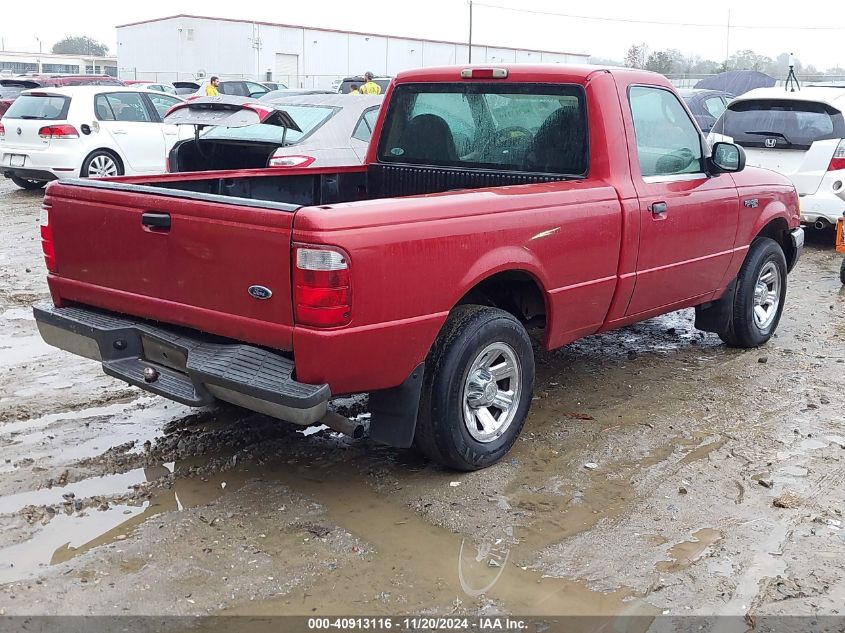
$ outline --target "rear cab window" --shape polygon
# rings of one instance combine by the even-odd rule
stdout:
[[[396,87],[388,107],[387,119],[377,152],[380,162],[442,166],[475,169],[545,173],[583,177],[588,171],[588,132],[584,91],[581,86],[561,84],[475,83],[403,84]]]
[[[60,120],[66,119],[71,99],[65,96],[48,94],[24,94],[17,98],[5,113],[4,118],[15,119]]]
[[[733,138],[734,142],[746,147],[766,147],[770,148],[806,150],[816,141],[845,138],[845,123],[842,112],[824,103],[819,102],[784,99],[752,99],[731,103],[713,128],[712,132]]]

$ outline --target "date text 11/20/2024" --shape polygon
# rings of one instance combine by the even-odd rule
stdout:
[[[520,631],[528,629],[528,624],[523,620],[501,617],[457,618],[417,617],[380,617],[366,618],[357,617],[353,618],[309,618],[307,624],[309,630],[389,630],[393,629],[402,630],[415,630],[436,631],[459,630],[501,631]]]

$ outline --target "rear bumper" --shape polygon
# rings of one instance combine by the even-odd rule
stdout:
[[[307,425],[317,422],[325,415],[330,394],[329,386],[304,384],[293,379],[294,362],[280,354],[245,344],[209,342],[173,328],[110,313],[75,307],[58,308],[52,307],[34,307],[34,316],[43,339],[53,346],[102,363],[105,373],[148,391],[190,406],[205,406],[219,399],[296,424]]]
[[[834,225],[845,210],[845,200],[839,196],[838,192],[845,190],[845,169],[832,172],[828,172],[816,193],[800,196],[801,216],[801,223],[814,224],[821,220]]]
[[[35,169],[1,167],[3,175],[8,178],[12,176],[16,176],[22,179],[44,181],[49,182],[58,179],[58,176],[52,172],[43,170]]]

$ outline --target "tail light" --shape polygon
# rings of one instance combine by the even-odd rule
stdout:
[[[165,172],[167,173],[171,173],[170,160],[170,158],[169,153],[165,158]]]
[[[845,138],[839,142],[828,167],[827,171],[836,171],[845,169]]]
[[[42,248],[43,253],[47,270],[52,273],[57,273],[56,258],[52,230],[49,214],[50,216],[51,203],[45,199],[42,204],[40,218],[40,228]]]
[[[0,125],[0,137],[4,137],[5,135],[5,128],[1,123]]]
[[[309,166],[316,161],[315,157],[300,155],[295,155],[291,156],[274,156],[269,159],[268,167],[287,168],[300,167],[300,168]]]
[[[508,70],[505,68],[468,68],[462,70],[460,74],[461,78],[466,79],[506,79],[508,76]]]
[[[66,124],[64,125],[43,126],[39,131],[39,135],[41,138],[66,139],[75,139],[80,137],[75,127]]]
[[[336,327],[348,324],[351,319],[351,288],[348,256],[339,250],[323,247],[295,246],[293,253],[295,321],[299,324],[320,327]]]

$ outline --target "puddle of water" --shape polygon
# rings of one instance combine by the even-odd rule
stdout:
[[[246,473],[233,472],[216,474],[203,478],[176,478],[172,488],[154,490],[151,498],[138,506],[117,504],[103,511],[94,508],[85,508],[82,513],[64,514],[62,510],[62,493],[73,492],[80,501],[93,496],[106,496],[126,493],[129,486],[157,479],[179,469],[173,464],[134,470],[123,474],[90,479],[63,487],[18,494],[0,498],[0,512],[16,511],[29,504],[56,505],[59,512],[46,526],[39,526],[32,539],[0,550],[0,584],[33,577],[45,566],[63,563],[95,547],[114,542],[118,537],[128,535],[138,525],[159,514],[204,505],[224,494],[229,494],[241,488],[247,479]]]
[[[728,439],[726,438],[722,438],[718,440],[701,446],[687,454],[681,461],[682,464],[688,464],[706,458],[715,451],[721,448],[727,443]]]
[[[31,363],[49,354],[56,349],[45,343],[39,335],[21,336],[12,336],[2,335],[0,338],[0,368],[7,368],[19,365]]]
[[[399,506],[354,478],[335,471],[328,473],[303,469],[297,472],[275,471],[272,476],[284,486],[315,499],[326,507],[329,520],[364,540],[373,547],[372,555],[359,564],[350,565],[318,579],[315,585],[293,594],[225,611],[259,616],[287,614],[344,615],[396,613],[397,608],[410,613],[433,609],[440,613],[457,599],[466,604],[476,600],[482,588],[486,597],[500,603],[510,612],[528,615],[590,615],[607,616],[606,624],[621,614],[653,615],[657,611],[624,589],[606,593],[590,590],[584,582],[545,577],[534,571],[518,567],[508,553],[506,543],[479,549],[457,535],[424,521],[412,509]],[[394,595],[397,602],[376,599],[380,595]],[[643,632],[650,623],[641,622]]]
[[[0,319],[9,320],[19,320],[34,321],[34,317],[31,309],[27,308],[11,308],[6,310],[0,315]]]
[[[191,408],[147,397],[126,402],[47,415],[37,419],[12,422],[0,426],[0,446],[7,444],[12,446],[17,459],[25,457],[36,460],[49,457],[51,468],[99,455],[111,447],[121,445],[134,440],[138,446],[153,435],[162,426],[193,413]],[[84,422],[90,428],[81,432],[79,426]]]
[[[668,552],[672,559],[656,563],[656,571],[672,573],[685,569],[699,559],[709,547],[722,538],[721,532],[711,528],[703,528],[692,534],[693,539],[673,546]]]

